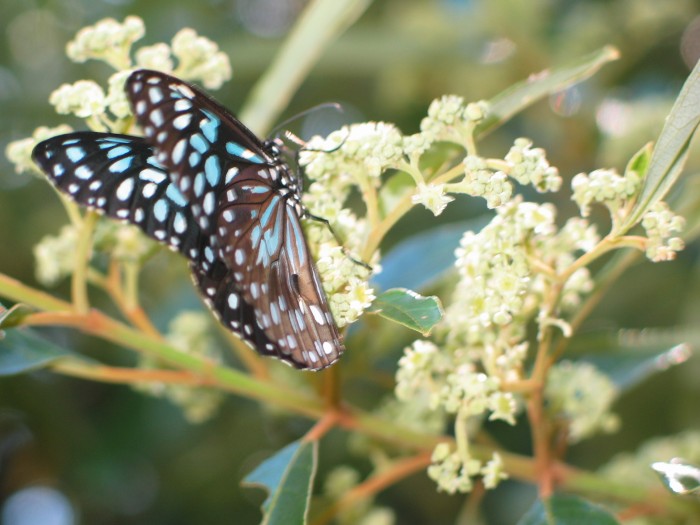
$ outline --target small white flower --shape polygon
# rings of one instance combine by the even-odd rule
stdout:
[[[481,122],[487,115],[490,108],[488,102],[481,100],[483,101],[472,102],[468,104],[464,110],[464,116],[466,120],[470,121],[475,124]]]
[[[422,184],[422,183],[417,186],[416,194],[413,195],[412,200],[413,204],[422,204],[436,216],[440,215],[450,201],[451,203],[455,198],[445,194],[445,184]]]
[[[504,470],[503,462],[501,456],[496,452],[493,453],[492,459],[483,466],[480,473],[483,477],[484,487],[487,489],[493,489],[499,484],[501,480],[508,479],[508,474]]]

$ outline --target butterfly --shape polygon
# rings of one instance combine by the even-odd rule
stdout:
[[[141,229],[144,233],[187,257],[196,287],[221,323],[262,354],[276,357],[300,369],[318,370],[333,364],[345,350],[300,224],[307,213],[301,202],[302,187],[299,175],[283,158],[283,144],[278,140],[261,141],[226,109],[196,86],[159,71],[135,70],[125,82],[126,93],[143,137],[86,131],[60,135],[41,142],[33,149],[33,159],[57,188],[78,203]]]

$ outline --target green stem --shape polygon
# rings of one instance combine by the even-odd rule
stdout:
[[[289,102],[316,62],[332,41],[359,17],[369,5],[370,0],[313,0],[308,5],[287,38],[279,53],[250,94],[240,114],[242,121],[256,133],[265,133],[281,112],[288,107]]]
[[[608,236],[602,240],[594,249],[589,252],[585,253],[575,261],[563,272],[559,276],[560,283],[565,283],[578,269],[590,265],[593,261],[610,251],[625,247],[634,248],[639,250],[643,250],[647,240],[643,237],[628,236],[622,237],[612,237]]]
[[[125,279],[124,286],[124,295],[126,307],[131,310],[139,308],[138,291],[138,284],[140,265],[135,262],[127,262],[121,266],[123,266]]]
[[[413,204],[412,200],[413,192],[405,195],[398,201],[394,207],[380,223],[371,231],[361,256],[362,260],[368,260],[375,252],[378,248],[384,237],[393,226],[412,208]],[[436,184],[447,182],[463,174],[463,166],[460,164],[443,173],[430,182]]]
[[[0,274],[0,296],[8,299],[14,302],[26,304],[38,309],[51,312],[64,311],[69,311],[71,307],[70,303],[64,301],[56,298],[46,293],[33,288],[3,274]]]
[[[182,352],[164,341],[138,331],[93,310],[86,315],[64,314],[35,314],[26,318],[26,324],[36,326],[64,326],[76,328],[83,332],[148,355],[153,356],[179,369],[186,370],[203,377],[204,381],[215,384],[230,392],[285,408],[295,413],[316,419],[322,417],[326,408],[321,400],[297,393],[271,383],[257,380],[242,372],[222,366],[218,366],[210,361]]]
[[[92,247],[92,234],[98,218],[97,212],[87,211],[84,217],[80,228],[73,272],[71,286],[73,304],[78,313],[86,313],[89,309],[89,304],[87,288],[90,254]]]

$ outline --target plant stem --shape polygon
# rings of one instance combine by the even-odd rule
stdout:
[[[74,264],[74,270],[72,276],[71,287],[73,304],[76,311],[81,314],[85,314],[89,309],[89,304],[87,288],[90,253],[92,249],[92,236],[98,217],[96,212],[88,210],[85,214],[79,230],[78,245],[77,243]]]
[[[337,515],[356,504],[370,498],[390,486],[427,467],[430,463],[430,454],[424,453],[411,457],[398,460],[387,468],[375,474],[345,494],[313,522],[313,525],[323,525],[330,522]]]
[[[166,342],[135,330],[94,310],[85,315],[79,315],[68,313],[40,313],[27,316],[25,325],[42,326],[69,326],[127,348],[156,357],[171,365],[198,375],[208,384],[216,384],[226,391],[233,392],[246,397],[277,405],[299,414],[318,419],[325,413],[323,404],[319,399],[306,396],[268,382],[262,382],[236,370],[217,365],[207,360],[177,350]]]
[[[71,304],[36,289],[28,286],[4,274],[0,274],[0,297],[4,297],[14,302],[27,304],[35,308],[47,311],[68,311],[72,309]]]
[[[240,114],[243,122],[257,133],[263,133],[270,129],[272,123],[285,108],[322,53],[328,48],[329,44],[362,14],[369,4],[370,0],[314,0],[309,3],[285,41],[281,50],[251,92]]]

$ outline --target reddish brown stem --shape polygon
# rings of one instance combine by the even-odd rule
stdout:
[[[422,453],[418,455],[397,461],[390,467],[370,477],[362,483],[348,492],[325,512],[315,520],[314,525],[323,525],[331,521],[336,515],[360,501],[371,497],[416,472],[426,468],[430,463],[430,453]]]

